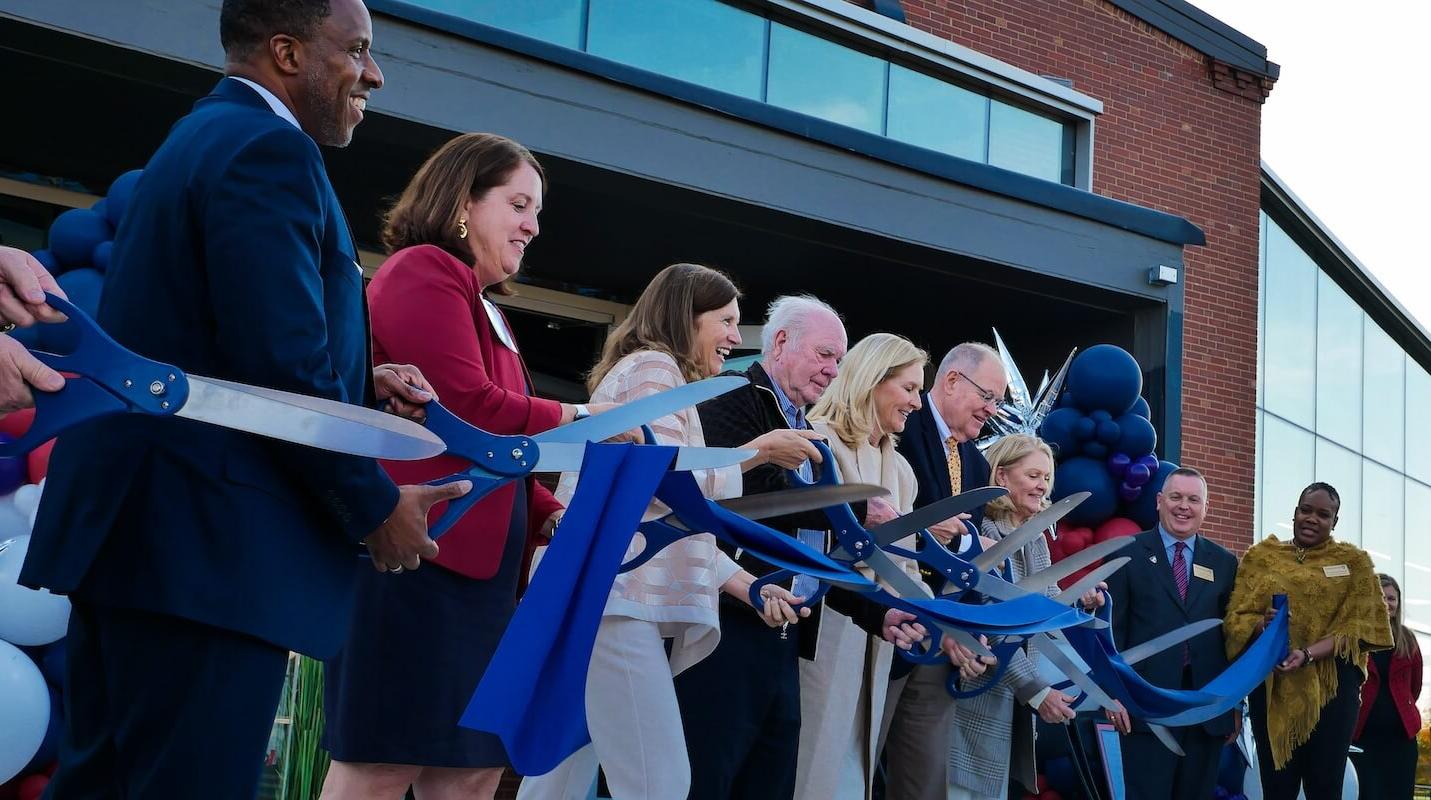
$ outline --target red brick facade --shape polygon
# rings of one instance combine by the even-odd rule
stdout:
[[[1203,470],[1210,481],[1211,504],[1206,532],[1239,554],[1252,543],[1257,332],[1259,175],[1261,103],[1271,88],[1270,81],[1226,66],[1102,0],[902,0],[910,25],[1036,74],[1071,79],[1073,89],[1102,101],[1105,111],[1095,122],[1093,190],[1099,194],[1184,216],[1205,230],[1208,245],[1186,249],[1182,451],[1181,463]]]

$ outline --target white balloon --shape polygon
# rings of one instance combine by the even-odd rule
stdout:
[[[27,484],[18,488],[12,496],[12,502],[15,508],[29,520],[32,528],[34,517],[38,507],[42,490],[42,485],[36,484]]]
[[[25,654],[10,644],[0,641],[0,785],[10,780],[24,768],[39,750],[50,722],[50,698],[42,673]]]
[[[30,541],[29,533],[0,541],[0,639],[18,645],[33,646],[51,643],[63,637],[66,633],[70,609],[70,600],[43,589],[35,590],[20,586],[17,581]]]
[[[46,479],[42,479],[37,485],[37,491],[35,494],[35,501],[33,507],[30,509],[28,518],[31,532],[33,531],[45,485]]]
[[[28,514],[23,512],[12,502],[0,502],[0,540],[29,533],[31,528]]]

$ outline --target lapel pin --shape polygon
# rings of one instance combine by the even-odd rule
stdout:
[[[1150,563],[1155,564],[1157,564],[1157,560],[1158,561],[1156,556],[1150,556],[1149,559]]]

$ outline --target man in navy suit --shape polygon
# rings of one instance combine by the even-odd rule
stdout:
[[[374,460],[302,447],[181,419],[118,415],[74,428],[57,443],[21,583],[66,594],[72,599],[65,687],[68,726],[50,797],[253,797],[291,649],[324,659],[346,638],[359,553],[365,544],[376,569],[413,569],[438,549],[425,533],[428,507],[467,491],[393,485]],[[369,52],[372,23],[360,0],[225,0],[219,22],[228,75],[177,124],[146,167],[118,234],[97,321],[120,343],[142,355],[206,375],[359,404],[389,399],[399,411],[416,414],[427,386],[412,367],[372,369],[361,274],[351,234],[325,172],[319,145],[345,146],[382,77]]]
[[[1112,634],[1119,649],[1126,649],[1201,619],[1224,618],[1238,566],[1236,557],[1219,545],[1198,534],[1207,512],[1207,483],[1199,472],[1188,467],[1171,472],[1156,497],[1159,524],[1155,529],[1141,532],[1125,552],[1132,560],[1107,581],[1112,605]],[[1222,746],[1237,736],[1241,723],[1240,713],[1233,711],[1201,725],[1172,729],[1185,755],[1180,758],[1169,750],[1141,723],[1122,712],[1109,712],[1108,716],[1125,735],[1122,740],[1124,775],[1129,800],[1204,800],[1213,796]],[[1199,688],[1220,674],[1228,666],[1220,627],[1191,639],[1184,647],[1172,647],[1135,665],[1137,672],[1154,685],[1172,689]]]
[[[989,485],[990,467],[974,443],[989,417],[995,413],[1006,392],[1008,378],[997,353],[987,346],[971,342],[954,346],[942,360],[922,407],[909,416],[897,448],[914,470],[917,482],[916,508],[953,495]],[[915,800],[935,800],[947,797],[947,764],[954,703],[944,685],[950,669],[949,664],[920,665],[907,672],[907,661],[896,659],[884,716],[888,797]],[[951,520],[931,528],[931,533],[953,549],[964,549],[970,541],[962,520]],[[925,570],[925,580],[935,589],[942,587],[943,579]],[[984,515],[981,508],[968,515],[976,530]]]

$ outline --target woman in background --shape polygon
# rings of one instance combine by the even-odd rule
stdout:
[[[1392,631],[1393,649],[1372,652],[1366,681],[1361,689],[1361,705],[1352,742],[1363,751],[1351,756],[1357,772],[1360,797],[1366,800],[1408,800],[1413,796],[1418,753],[1416,738],[1421,726],[1421,718],[1417,703],[1422,686],[1423,666],[1421,653],[1415,634],[1403,624],[1402,596],[1399,584],[1390,575],[1378,574]]]

